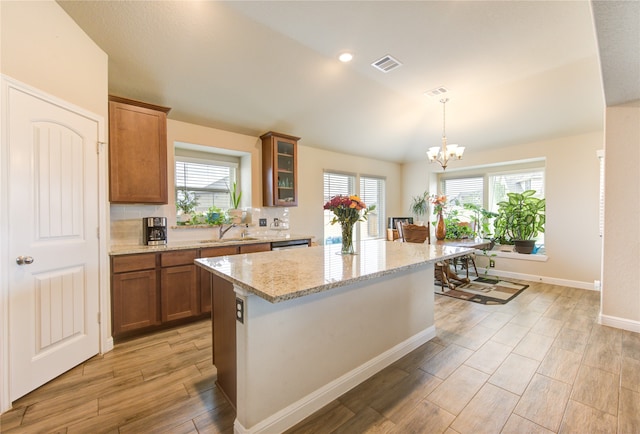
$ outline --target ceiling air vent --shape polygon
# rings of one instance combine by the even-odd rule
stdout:
[[[387,55],[372,63],[373,67],[385,73],[387,73],[396,68],[402,65],[398,60],[389,55]]]
[[[449,90],[443,86],[439,86],[424,93],[426,96],[435,97],[440,96],[449,92]]]

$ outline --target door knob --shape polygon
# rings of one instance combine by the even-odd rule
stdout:
[[[34,260],[33,257],[29,256],[19,256],[16,258],[16,262],[18,265],[31,264],[35,261]]]

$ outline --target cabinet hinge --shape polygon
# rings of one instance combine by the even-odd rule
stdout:
[[[100,239],[100,227],[98,227],[96,228],[97,238]]]
[[[103,147],[105,144],[105,142],[98,141],[97,144],[97,148],[96,150],[97,154],[100,154],[101,150],[102,152]]]
[[[99,311],[97,314],[97,323],[100,324],[101,324],[101,314]]]

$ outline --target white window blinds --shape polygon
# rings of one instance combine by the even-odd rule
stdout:
[[[325,172],[324,175],[324,199],[325,203],[332,197],[336,195],[351,195],[355,194],[355,176],[353,175],[335,173]]]
[[[336,195],[351,195],[355,194],[355,175],[326,172],[324,174],[324,204]],[[341,243],[341,229],[339,224],[329,224],[334,215],[330,210],[324,210],[324,244],[336,244]],[[357,230],[354,236],[354,241],[358,239]]]
[[[384,212],[385,208],[385,181],[383,178],[360,176],[360,197],[368,207],[372,205],[376,206],[375,210],[368,214],[368,221],[360,223],[361,235],[363,240],[366,239],[383,238],[385,235],[385,216]]]
[[[484,202],[484,178],[480,176],[478,177],[456,178],[442,180],[442,192],[447,198],[447,203],[456,203],[456,200],[459,204],[472,203],[482,207]]]
[[[176,194],[178,198],[186,191],[195,193],[198,201],[198,205],[195,211],[206,211],[210,206],[214,205],[222,209],[228,209],[231,205],[231,201],[229,191],[230,186],[236,181],[236,166],[229,163],[200,160],[183,157],[176,157],[175,170]]]

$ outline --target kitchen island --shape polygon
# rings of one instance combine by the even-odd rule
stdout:
[[[214,318],[219,307],[225,309],[217,317],[233,318],[214,328],[214,362],[218,369],[218,384],[236,407],[235,433],[280,432],[288,428],[435,336],[433,309],[434,289],[434,262],[469,253],[473,249],[373,240],[359,243],[356,255],[339,255],[340,245],[197,259],[196,264],[213,273]],[[222,345],[224,335],[235,333],[235,352],[232,344]],[[216,300],[223,301],[217,308]]]

